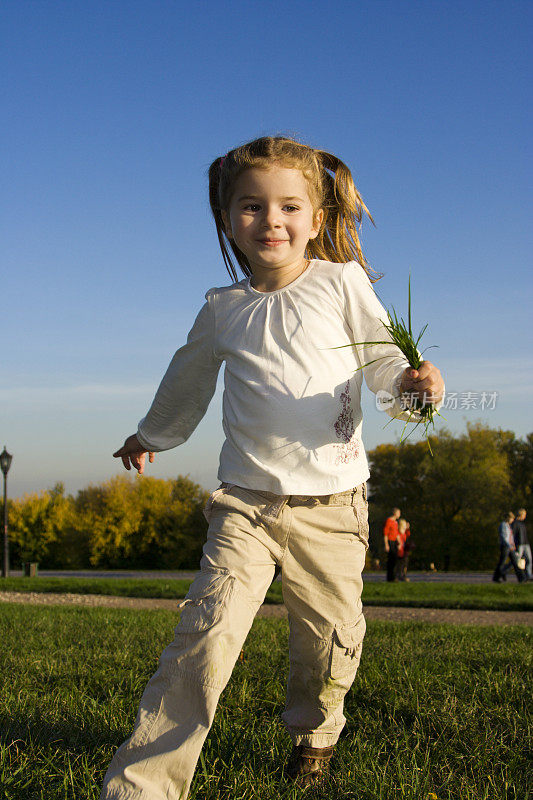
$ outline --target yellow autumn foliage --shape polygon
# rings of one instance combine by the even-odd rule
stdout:
[[[207,528],[202,510],[208,495],[201,487],[184,476],[174,480],[143,477],[118,476],[97,485],[92,485],[78,492],[76,497],[65,495],[62,485],[40,493],[30,494],[9,503],[9,533],[11,552],[11,563],[15,568],[21,561],[39,561],[42,567],[77,568],[89,567],[114,568],[196,568]]]

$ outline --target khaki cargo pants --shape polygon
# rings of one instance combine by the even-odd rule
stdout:
[[[163,651],[158,669],[144,691],[131,738],[120,747],[107,770],[101,798],[107,800],[185,800],[202,747],[211,726],[220,694],[228,681],[255,616],[274,577],[276,566],[281,568],[284,601],[290,617],[290,665],[285,712],[281,715],[294,743],[318,747],[335,744],[344,725],[343,702],[358,668],[365,629],[361,600],[363,570],[368,539],[366,487],[324,497],[282,496],[225,485],[212,494],[205,511],[210,523],[199,572],[190,587],[172,643]]]

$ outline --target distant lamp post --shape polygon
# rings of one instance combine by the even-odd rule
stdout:
[[[7,474],[10,468],[13,456],[7,452],[6,446],[0,455],[0,467],[4,476],[4,540],[2,577],[6,578],[9,577],[9,555],[8,532],[8,520],[7,497]]]

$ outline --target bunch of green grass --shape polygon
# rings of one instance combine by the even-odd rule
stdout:
[[[419,344],[429,324],[424,325],[416,338],[412,331],[411,308],[411,288],[409,275],[408,292],[408,320],[407,325],[402,316],[399,318],[394,308],[386,309],[388,324],[384,322],[383,326],[390,336],[390,340],[350,343],[352,347],[390,344],[391,342],[396,345],[406,358],[411,368],[418,370],[423,362],[422,354],[419,349]],[[434,425],[435,415],[441,416],[432,403],[414,397],[414,406],[409,411],[409,415],[401,434],[400,441],[404,441],[407,425],[415,418],[415,425],[410,434],[421,424],[424,428],[424,432],[431,455],[432,453],[429,437],[429,431]],[[366,363],[358,369],[363,369],[385,357],[381,357]]]

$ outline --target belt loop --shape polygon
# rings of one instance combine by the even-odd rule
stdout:
[[[278,521],[280,514],[282,510],[289,500],[290,496],[286,495],[279,498],[279,499],[267,506],[267,507],[261,516],[263,520],[271,523],[275,523]]]

